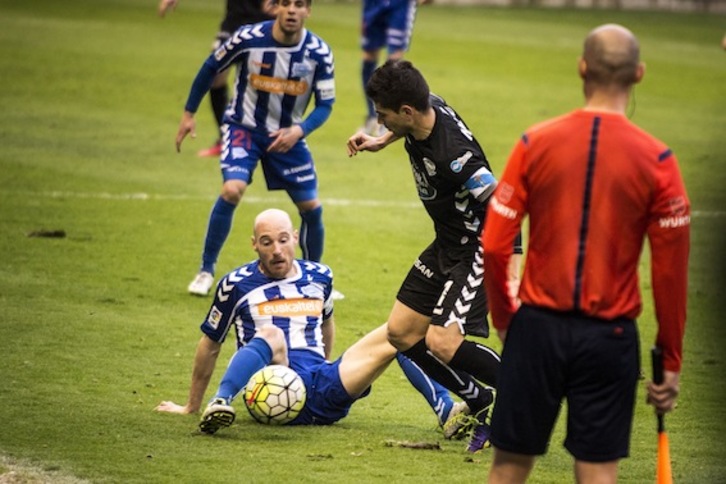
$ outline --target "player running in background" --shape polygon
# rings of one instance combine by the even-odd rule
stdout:
[[[388,61],[375,71],[366,87],[367,96],[374,101],[378,119],[389,130],[378,138],[359,132],[348,140],[348,153],[350,157],[361,151],[379,151],[398,139],[404,138],[419,196],[434,224],[436,239],[421,253],[401,286],[387,323],[389,339],[396,348],[416,363],[430,376],[466,401],[476,420],[469,448],[473,452],[480,450],[488,440],[489,429],[486,420],[494,397],[491,389],[485,389],[478,381],[496,387],[499,356],[490,348],[464,338],[466,333],[488,337],[487,302],[482,283],[483,266],[479,237],[486,216],[486,202],[497,184],[482,148],[458,114],[439,97],[430,93],[424,77],[409,61]],[[518,255],[513,258],[513,279],[518,277]],[[521,254],[521,247],[515,247],[516,253]]]
[[[380,51],[385,48],[387,52],[387,59],[394,60],[401,60],[410,45],[416,13],[417,6],[429,3],[433,0],[362,0],[362,14],[361,37],[362,59],[361,73],[363,90],[365,94],[365,86],[379,63]],[[363,130],[368,134],[376,136],[382,134],[383,128],[378,122],[372,100],[365,96],[367,115]]]
[[[212,51],[216,51],[237,29],[244,25],[257,23],[274,18],[274,6],[272,0],[227,0],[225,14],[213,44]],[[220,136],[211,147],[200,150],[197,155],[204,157],[221,156],[221,130],[225,113],[229,100],[227,80],[229,71],[225,70],[216,75],[209,91],[209,97],[212,110],[220,132]],[[162,18],[170,11],[177,7],[179,0],[161,0],[158,9],[159,14]]]
[[[332,51],[325,42],[303,26],[311,10],[310,0],[279,0],[276,20],[241,27],[205,61],[193,82],[176,138],[177,151],[187,135],[195,136],[194,114],[216,75],[236,65],[237,69],[236,92],[225,115],[223,130],[223,149],[220,161],[223,181],[221,194],[215,203],[209,219],[200,270],[187,289],[193,295],[207,295],[212,287],[217,259],[231,228],[234,213],[252,179],[257,163],[261,162],[268,190],[284,189],[297,207],[301,216],[300,245],[304,260],[321,261],[324,243],[323,209],[318,196],[315,166],[305,138],[329,118],[335,98],[334,64]],[[310,98],[314,97],[315,108],[303,119]],[[343,298],[339,292],[335,298]]]
[[[585,107],[529,128],[515,147],[491,202],[483,236],[486,289],[490,299],[493,323],[504,343],[497,400],[492,419],[492,443],[496,448],[488,482],[525,482],[538,455],[544,454],[563,399],[568,401],[566,448],[574,456],[576,482],[616,483],[619,460],[628,455],[640,361],[636,320],[642,306],[638,285],[638,263],[646,234],[650,243],[653,294],[658,328],[656,343],[664,352],[664,383],[647,385],[648,400],[660,414],[672,410],[678,392],[686,311],[690,206],[675,156],[668,147],[629,121],[625,115],[632,88],[644,76],[644,65],[640,62],[638,41],[628,29],[611,23],[592,30],[586,38],[577,71],[584,82]],[[506,272],[509,248],[525,215],[529,215],[530,233],[526,263],[519,297],[521,308],[506,290]]]
[[[203,413],[199,426],[203,432],[214,433],[221,427],[230,426],[236,416],[231,401],[244,387],[254,373],[268,364],[281,364],[292,368],[302,377],[307,391],[306,403],[301,413],[291,424],[331,424],[346,416],[352,404],[369,393],[372,382],[386,369],[398,352],[387,340],[385,325],[375,329],[354,344],[333,362],[329,362],[335,335],[332,297],[332,272],[328,267],[316,262],[294,259],[297,234],[287,213],[276,209],[269,209],[259,214],[255,220],[252,243],[260,258],[230,273],[219,282],[214,301],[201,328],[203,334],[197,347],[188,401],[184,406],[168,401],[160,403],[156,410],[177,413],[193,413],[199,410],[223,342],[233,326],[239,350],[232,357],[216,394]],[[464,404],[455,404],[445,389],[429,379],[413,364],[401,364],[405,374],[428,401],[442,423],[462,409]]]

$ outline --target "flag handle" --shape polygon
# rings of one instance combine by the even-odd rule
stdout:
[[[651,351],[652,370],[653,376],[653,382],[656,384],[662,384],[664,379],[663,372],[663,357],[661,348],[657,346],[654,346]],[[657,414],[658,433],[665,431],[663,414]]]

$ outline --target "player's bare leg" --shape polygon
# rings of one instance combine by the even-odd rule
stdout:
[[[489,484],[507,484],[524,483],[532,469],[534,464],[535,457],[521,454],[516,454],[500,450],[495,448],[493,461],[491,466],[488,480]]]
[[[369,333],[355,343],[342,355],[339,370],[342,383],[348,393],[354,397],[360,396],[372,383],[377,378],[382,374],[395,357],[397,350],[388,342],[385,324]]]

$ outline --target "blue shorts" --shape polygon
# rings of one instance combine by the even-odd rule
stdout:
[[[496,404],[493,411],[491,443],[499,449],[517,454],[540,455],[545,453],[563,400],[567,400],[567,431],[564,446],[578,460],[588,462],[608,462],[628,456],[640,360],[637,328],[634,321],[624,318],[605,320],[569,313],[564,313],[523,305],[515,315],[507,333],[499,373]]]
[[[299,140],[287,153],[270,153],[266,151],[273,140],[267,134],[251,130],[237,125],[225,124],[222,128],[222,153],[220,159],[220,166],[224,181],[235,179],[244,181],[248,184],[252,183],[254,171],[259,160],[262,166],[268,190],[285,190],[294,202],[299,202],[317,199],[317,177],[312,156],[304,139]]]
[[[290,367],[298,373],[304,381],[306,389],[306,402],[300,414],[287,425],[330,425],[347,416],[352,405],[355,401],[366,396],[370,393],[370,386],[360,397],[354,398],[349,395],[343,386],[339,375],[340,358],[331,363],[326,361],[319,354],[306,350],[291,350],[289,354]]]
[[[410,43],[416,11],[417,4],[416,0],[363,0],[362,31],[361,46],[364,51],[376,51],[386,46],[389,53],[408,49]]]

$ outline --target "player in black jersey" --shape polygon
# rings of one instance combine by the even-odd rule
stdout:
[[[212,46],[212,52],[217,50],[241,25],[251,24],[273,19],[275,7],[272,0],[226,0],[225,15],[220,25],[219,31]],[[209,93],[210,103],[218,126],[221,130],[223,118],[229,99],[227,80],[230,70],[226,70],[216,75]],[[203,157],[220,156],[221,150],[221,138],[218,138],[212,146],[199,151],[198,155]],[[165,16],[167,12],[176,8],[179,0],[160,0],[158,12],[161,17]]]
[[[489,428],[485,421],[494,393],[479,382],[495,388],[500,355],[487,346],[465,339],[465,333],[488,337],[487,303],[483,288],[482,253],[478,242],[486,214],[486,203],[497,184],[483,150],[465,123],[443,99],[431,93],[421,73],[409,61],[389,61],[376,70],[366,86],[366,94],[374,103],[379,120],[389,131],[376,138],[359,131],[348,140],[348,153],[350,157],[361,151],[379,151],[398,139],[404,138],[419,196],[434,224],[436,236],[433,242],[421,253],[402,284],[388,320],[388,340],[433,378],[466,401],[475,418],[469,450],[476,453],[488,440]],[[512,257],[512,287],[517,286],[520,257]],[[462,430],[459,426],[444,431],[447,437]],[[522,254],[518,244],[513,251]]]

